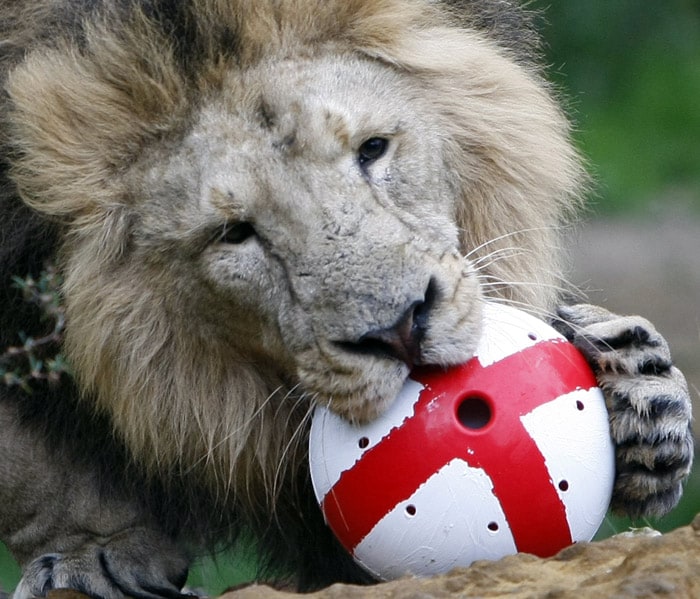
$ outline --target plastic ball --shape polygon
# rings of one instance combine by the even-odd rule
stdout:
[[[375,577],[387,580],[407,574],[432,575],[482,559],[496,559],[521,551],[547,558],[572,543],[591,540],[602,522],[610,502],[614,475],[614,452],[603,396],[587,363],[577,349],[546,323],[511,307],[485,304],[483,332],[474,357],[465,364],[447,369],[426,368],[413,371],[398,397],[383,415],[366,426],[353,426],[324,408],[316,408],[310,433],[310,466],[314,490],[328,525],[356,561]]]

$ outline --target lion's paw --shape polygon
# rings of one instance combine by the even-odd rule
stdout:
[[[91,543],[69,552],[44,554],[27,565],[23,572],[23,576],[13,595],[13,599],[27,599],[46,596],[52,589],[72,589],[93,597],[104,599],[123,599],[127,597],[142,599],[191,599],[190,595],[183,594],[180,590],[186,580],[188,561],[176,551],[148,543],[148,537],[133,534],[126,537],[111,539],[104,543]]]
[[[592,368],[605,397],[610,417],[611,432],[616,449],[616,476],[611,507],[634,518],[647,515],[663,515],[676,505],[682,493],[682,485],[689,474],[693,458],[693,441],[691,427],[691,404],[687,384],[681,372],[673,366],[668,345],[649,321],[637,316],[618,316],[600,307],[582,304],[558,308],[559,322],[553,323],[584,355]]]

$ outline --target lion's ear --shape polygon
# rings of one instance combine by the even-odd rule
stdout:
[[[35,209],[47,215],[70,220],[79,215],[85,216],[123,201],[119,173],[135,159],[152,136],[160,135],[172,125],[184,103],[183,85],[168,62],[167,47],[152,52],[149,60],[143,60],[144,54],[155,49],[139,47],[136,40],[116,39],[108,31],[88,31],[86,47],[80,54],[75,49],[61,48],[31,54],[9,76],[7,86],[10,108],[6,134],[14,156],[12,175],[24,200]]]

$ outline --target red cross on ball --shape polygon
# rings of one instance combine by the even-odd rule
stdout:
[[[588,365],[576,348],[547,324],[513,307],[490,303],[484,306],[482,336],[472,360],[448,369],[416,369],[386,413],[366,426],[354,426],[322,407],[314,413],[310,439],[310,463],[313,487],[327,523],[357,562],[376,577],[387,580],[407,574],[426,575],[444,572],[480,559],[495,559],[521,551],[546,557],[575,542],[590,540],[601,524],[610,501],[614,476],[614,453],[603,396]]]

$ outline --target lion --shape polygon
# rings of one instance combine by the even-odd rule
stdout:
[[[261,577],[277,576],[307,590],[337,581],[370,582],[326,528],[310,487],[306,445],[311,411],[321,404],[353,423],[369,422],[386,409],[416,365],[454,365],[471,358],[480,330],[484,302],[510,303],[556,323],[590,361],[606,397],[618,464],[612,507],[635,516],[664,513],[677,502],[693,456],[688,387],[672,363],[667,344],[648,321],[567,301],[561,234],[579,209],[588,182],[582,162],[570,139],[570,126],[539,64],[538,42],[526,10],[506,0],[34,0],[4,2],[0,9],[2,85],[0,232],[3,287],[0,332],[3,347],[46,326],[23,302],[9,281],[53,263],[61,274],[66,326],[61,348],[73,373],[54,384],[38,381],[30,393],[14,386],[0,389],[0,536],[23,568],[16,599],[45,595],[50,589],[73,588],[95,597],[179,597],[192,558],[252,538],[261,555]]]

